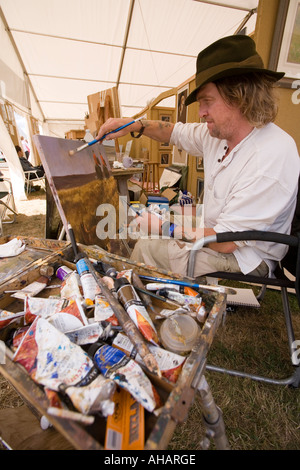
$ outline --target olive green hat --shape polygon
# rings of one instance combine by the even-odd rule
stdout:
[[[185,104],[188,105],[196,101],[196,96],[200,87],[209,82],[213,82],[221,78],[245,74],[253,72],[263,73],[269,76],[275,82],[284,76],[284,73],[276,72],[271,70],[265,69],[262,59],[257,52],[255,42],[249,36],[243,35],[233,35],[221,39],[213,43],[198,54],[196,68],[196,88],[186,99]]]

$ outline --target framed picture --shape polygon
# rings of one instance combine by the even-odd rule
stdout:
[[[188,95],[188,87],[189,89],[188,83],[186,86],[178,90],[177,97],[177,115],[176,117],[178,122],[186,123],[187,121],[187,108],[185,105],[185,101]]]
[[[172,162],[174,165],[185,166],[187,165],[187,156],[188,156],[186,151],[179,149],[175,146],[173,146],[173,149]]]
[[[172,118],[171,112],[170,114],[166,113],[160,113],[159,116],[159,120],[166,122],[171,122]],[[169,142],[165,142],[167,143],[160,143],[160,148],[165,149],[171,149]]]
[[[164,151],[160,151],[159,154],[159,159],[160,165],[165,166],[169,166],[171,162],[171,152]]]
[[[300,0],[284,0],[279,3],[279,5],[273,40],[268,67],[273,70],[284,72],[285,76],[279,83],[281,87],[291,88],[294,80],[300,79]]]
[[[203,157],[196,157],[196,170],[198,171],[202,171],[204,169],[203,164]]]
[[[197,202],[200,203],[202,202],[204,189],[204,179],[202,178],[197,178],[197,185],[196,192]]]

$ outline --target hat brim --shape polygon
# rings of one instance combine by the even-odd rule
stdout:
[[[247,74],[255,72],[256,73],[262,73],[267,76],[274,80],[275,82],[281,79],[285,74],[281,72],[276,72],[271,70],[260,68],[238,67],[240,68],[233,68],[226,70],[220,72],[211,76],[207,77],[207,73],[203,74],[203,79],[199,76],[196,78],[197,86],[188,96],[185,101],[185,105],[187,106],[191,104],[197,100],[197,94],[200,88],[209,82],[213,82],[219,79],[227,77]]]

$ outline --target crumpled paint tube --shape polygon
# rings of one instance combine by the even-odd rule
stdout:
[[[43,298],[37,297],[26,297],[24,302],[25,322],[28,324],[32,323],[36,317],[40,316],[46,318],[51,315],[60,311],[67,305],[68,305],[68,301],[65,299]]]
[[[18,328],[14,331],[12,339],[12,343],[11,348],[13,352],[15,352],[19,346],[23,338],[27,332],[27,331],[30,327],[30,325],[29,325]]]
[[[90,384],[81,387],[71,386],[66,389],[65,392],[69,397],[77,410],[84,414],[92,414],[100,412],[105,417],[113,414],[114,408],[113,395],[116,389],[116,384],[112,379],[106,378],[99,374]]]
[[[78,299],[73,300],[55,299],[47,298],[49,299],[38,298],[26,298],[25,303],[25,321],[30,324],[36,316],[41,316],[46,319],[60,331],[65,332],[76,329],[88,324],[88,322],[84,311]]]
[[[109,303],[106,299],[104,295],[100,294],[99,294],[95,296],[95,301],[94,320],[98,322],[104,321],[108,321],[109,322],[114,326],[118,326],[119,324],[118,320],[114,313],[114,312]]]
[[[154,344],[159,344],[159,341],[156,329],[148,313],[136,291],[134,288],[124,276],[120,278],[115,280],[115,284],[119,301],[120,301],[126,311],[134,323],[146,340]]]
[[[5,310],[0,309],[0,329],[3,328],[13,321],[20,317],[24,316],[24,312],[21,312],[15,313]]]
[[[82,345],[91,344],[95,342],[100,339],[106,340],[110,335],[111,331],[111,324],[107,322],[99,323],[101,322],[94,322],[87,325],[77,329],[69,331],[65,333],[68,338],[74,343],[81,346]]]
[[[186,358],[178,355],[174,353],[154,345],[149,345],[149,349],[156,359],[160,370],[163,376],[172,383],[176,382],[180,374],[181,370]],[[137,352],[134,346],[126,335],[122,333],[118,333],[114,339],[112,345],[126,353],[126,355],[130,357],[140,364],[143,364],[143,360]]]
[[[94,363],[97,368],[105,377],[110,378],[116,382],[120,387],[125,389],[135,398],[138,403],[142,404],[144,408],[151,412],[161,405],[160,397],[150,381],[139,365],[135,361],[131,359],[122,351],[106,344],[99,344],[96,343],[89,348],[89,353],[93,359]]]
[[[50,278],[46,276],[40,276],[37,280],[31,283],[22,289],[13,294],[12,293],[12,297],[20,299],[25,299],[26,295],[31,297],[36,295],[42,291],[49,283],[50,282]]]
[[[78,273],[74,270],[70,275],[66,277],[62,283],[61,287],[60,292],[61,297],[69,300],[78,299],[79,299],[81,303],[84,299],[82,293],[80,289],[80,279]]]
[[[67,306],[62,309],[61,311],[49,316],[48,321],[52,324],[59,330],[64,333],[80,328],[83,326],[89,325],[87,319],[83,309],[78,299],[70,300]]]
[[[28,330],[13,357],[14,362],[20,363],[27,371],[34,381],[48,388],[58,391],[64,386],[78,385],[80,383],[84,384],[94,372],[94,367],[93,362],[81,347],[71,342],[67,336],[58,330],[43,318],[37,317]]]
[[[179,293],[174,290],[165,287],[165,288],[157,290],[157,294],[163,296],[169,299],[175,301],[183,307],[188,309],[190,316],[196,317],[199,322],[202,323],[204,322],[207,316],[207,313],[201,296],[197,297]]]

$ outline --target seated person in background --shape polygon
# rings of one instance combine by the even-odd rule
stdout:
[[[142,134],[160,142],[169,142],[193,156],[203,156],[205,180],[203,205],[204,219],[204,228],[196,229],[164,223],[153,214],[145,212],[136,219],[143,232],[154,234],[157,238],[140,239],[135,246],[130,259],[185,275],[192,243],[200,238],[218,233],[251,230],[271,231],[289,234],[296,203],[300,162],[295,140],[273,123],[278,112],[274,92],[274,84],[285,74],[265,69],[261,58],[257,52],[254,41],[249,36],[235,35],[220,39],[198,54],[196,70],[196,89],[187,97],[185,105],[198,102],[200,122],[192,123],[152,121],[141,119],[124,129],[105,138],[119,138],[129,132],[138,132],[137,138]],[[218,271],[238,272],[260,276],[270,276],[277,262],[283,258],[287,250],[284,245],[259,241],[212,243],[198,251],[195,260],[195,277]],[[100,128],[97,138],[101,139],[104,134],[130,121],[130,119],[108,119]],[[163,235],[163,239],[156,236]]]
[[[30,174],[30,179],[34,179],[38,176],[39,177],[43,177],[44,175],[44,170],[42,166],[42,165],[37,166],[33,166],[24,156],[23,150],[22,150],[20,146],[16,145],[15,148],[19,157],[23,170],[24,171],[36,171],[36,175],[35,173]]]

